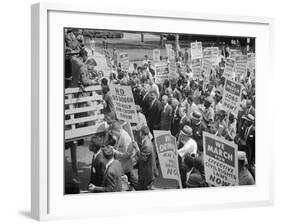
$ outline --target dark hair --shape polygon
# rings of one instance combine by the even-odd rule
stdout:
[[[106,85],[108,84],[108,80],[106,78],[102,78],[101,83],[101,84]]]
[[[108,136],[107,145],[112,146],[114,146],[116,144],[116,140],[113,138],[112,134],[109,134]]]

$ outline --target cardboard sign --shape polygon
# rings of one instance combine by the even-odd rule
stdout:
[[[110,93],[112,97],[115,110],[117,118],[120,120],[126,121],[132,123],[138,123],[138,120],[137,113],[131,86],[122,86],[113,84],[109,84],[110,92]]]
[[[223,76],[229,79],[233,79],[234,77],[234,76],[235,60],[231,59],[232,58],[227,58],[226,61],[224,71]]]
[[[255,53],[248,53],[247,58],[248,56],[247,64],[247,68],[248,68],[251,75],[252,76],[256,75],[255,74],[255,62],[256,58],[255,57]]]
[[[240,79],[244,79],[247,75],[247,63],[248,59],[247,55],[240,55],[235,58],[235,70],[236,76],[240,77]]]
[[[243,85],[237,82],[233,81],[229,79],[226,79],[225,82],[224,88],[222,101],[222,105],[225,109],[227,112],[231,112],[235,115],[237,115],[240,107],[241,101],[241,97]]]
[[[108,68],[112,69],[112,65],[109,52],[108,50],[104,50],[104,54],[106,59],[106,61]]]
[[[178,159],[178,152],[175,137],[171,135],[170,131],[157,131],[153,131],[154,134],[156,149],[159,160],[161,170],[163,178],[172,179],[178,180],[179,182],[180,187],[182,187],[179,168]]]
[[[160,50],[158,49],[154,49],[153,52],[153,62],[159,62],[160,60]]]
[[[204,152],[203,156],[204,160],[204,166],[206,182],[212,185],[217,186],[232,186],[239,185],[238,166],[238,152],[237,145],[222,138],[206,132],[203,132],[203,144]]]
[[[176,71],[176,67],[175,54],[173,50],[171,49],[170,48],[170,53],[168,57],[169,61],[169,73],[170,79],[177,78],[178,76]]]
[[[173,51],[172,46],[171,44],[170,44],[165,44],[166,52],[168,59],[171,51],[172,49]]]
[[[155,64],[155,82],[156,84],[160,84],[164,83],[165,80],[169,80],[169,68],[167,63],[163,62]]]
[[[211,53],[211,65],[218,65],[219,63],[219,59],[220,51],[218,47],[210,47]]]
[[[194,42],[192,43],[191,44],[191,59],[199,59],[203,57],[202,44],[202,42]]]
[[[200,79],[201,77],[201,65],[202,59],[192,59],[191,62],[191,66],[193,75],[193,79]]]
[[[242,51],[238,49],[230,49],[230,50],[229,58],[233,59],[234,61],[236,57],[240,55],[242,55]]]
[[[120,53],[119,57],[120,55],[121,70],[127,72],[129,71],[130,64],[129,62],[129,58],[127,53]]]

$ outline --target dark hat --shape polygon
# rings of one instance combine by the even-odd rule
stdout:
[[[88,52],[83,48],[82,48],[79,53],[80,58],[81,57],[86,56],[88,56]]]
[[[200,112],[195,110],[194,110],[191,115],[191,117],[192,119],[200,121],[202,118],[202,116]]]
[[[186,183],[187,187],[200,187],[201,185],[202,180],[203,180],[201,175],[198,173],[192,173],[189,177],[189,178]]]
[[[193,132],[192,133],[192,128],[190,126],[186,125],[185,125],[181,131],[180,134],[181,135],[189,137],[192,136]]]

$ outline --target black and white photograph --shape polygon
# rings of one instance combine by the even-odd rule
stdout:
[[[73,194],[147,191],[172,189],[187,190],[194,188],[224,187],[255,185],[255,78],[256,38],[245,36],[229,36],[180,33],[166,33],[138,31],[90,29],[81,27],[64,27],[64,74],[61,74],[64,81],[64,119],[64,150],[64,178],[64,194]]]

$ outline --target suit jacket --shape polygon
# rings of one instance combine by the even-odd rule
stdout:
[[[155,160],[154,162],[155,159],[153,155],[153,145],[150,139],[148,138],[146,138],[142,143],[139,155],[139,160],[138,175],[139,181],[145,182],[149,184],[150,183],[151,183],[154,178],[153,171],[153,167]]]
[[[179,107],[177,107],[173,110],[173,114],[171,126],[171,133],[174,137],[175,136],[178,134],[179,130],[179,123],[181,118],[179,114]]]
[[[122,176],[124,173],[121,164],[118,160],[114,160],[109,166],[106,170],[104,174],[104,178],[103,180],[102,187],[97,187],[97,191],[100,192],[121,192],[122,190]]]
[[[149,93],[142,92],[142,100],[140,101],[141,103],[140,105],[142,109],[142,111],[146,118],[148,118],[149,110],[150,108],[151,98]]]
[[[147,123],[148,123],[148,127],[149,127],[151,131],[159,129],[160,120],[161,116],[161,105],[160,101],[156,99],[154,103],[152,102],[153,103],[150,108],[149,111]]]
[[[172,114],[173,116],[173,110],[171,106],[171,105],[168,104],[165,109],[165,107],[162,108],[160,123],[160,130],[170,130],[171,128]]]
[[[101,151],[99,151],[97,155],[93,155],[92,163],[91,168],[90,174],[91,172],[90,179],[90,183],[91,183],[97,186],[101,186],[102,185],[105,169],[105,167],[106,161],[102,155]]]

